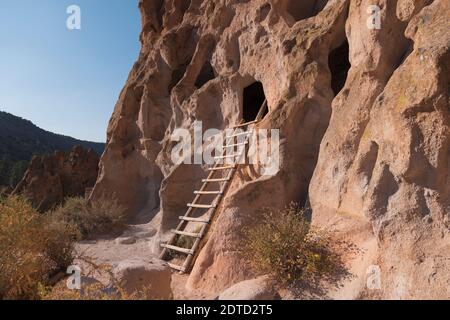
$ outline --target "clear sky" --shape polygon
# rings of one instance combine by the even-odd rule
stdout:
[[[124,85],[129,72],[139,53],[140,16],[136,0],[0,0],[0,109],[30,120],[43,129],[81,139],[101,142],[105,141],[107,124],[121,89]],[[66,11],[70,5],[78,5],[81,10],[81,30],[69,30],[66,26],[66,21],[69,16]]]

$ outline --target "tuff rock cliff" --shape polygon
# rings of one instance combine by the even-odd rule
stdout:
[[[213,128],[224,129],[239,122],[247,112],[245,91],[256,83],[261,83],[270,111],[258,127],[280,129],[280,170],[274,177],[261,176],[255,165],[240,168],[187,282],[188,289],[217,294],[239,282],[254,276],[238,255],[242,228],[254,223],[261,207],[283,207],[291,201],[302,203],[310,196],[313,224],[333,229],[339,237],[354,244],[357,250],[344,254],[351,277],[327,289],[326,296],[332,298],[450,298],[450,116],[449,101],[450,33],[449,29],[450,3],[445,0],[239,0],[141,0],[139,4],[142,15],[141,52],[117,103],[109,125],[107,146],[100,165],[100,175],[91,197],[113,192],[127,209],[130,220],[137,224],[151,222],[159,228],[153,242],[156,255],[159,243],[178,222],[206,170],[200,165],[173,165],[170,156],[174,143],[169,137],[177,127],[191,129],[194,121],[203,121],[203,129]],[[370,266],[381,267],[382,290],[367,290],[367,272]],[[371,4],[380,7],[380,28],[368,28]]]
[[[16,187],[12,194],[25,196],[37,210],[44,212],[53,208],[57,205],[62,203],[67,197],[72,197],[85,196],[86,191],[94,186],[98,175],[98,166],[100,158],[96,152],[91,149],[87,150],[80,146],[75,146],[71,151],[67,152],[59,151],[46,155],[33,157],[23,178]]]

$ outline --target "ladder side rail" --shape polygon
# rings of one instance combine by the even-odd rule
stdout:
[[[267,99],[265,99],[259,111],[255,120],[255,123],[257,123],[262,120],[263,116],[265,112],[268,107],[268,104]]]
[[[187,225],[188,225],[189,221],[183,220],[181,220],[177,226],[176,230],[180,231],[184,230]],[[172,234],[169,240],[166,244],[169,245],[173,245],[178,236],[177,234]],[[165,246],[160,255],[160,259],[164,260],[167,256],[168,250]],[[184,216],[185,217],[190,217],[191,215],[197,208],[189,207],[187,211]],[[198,193],[195,197],[192,203],[197,203],[197,202],[202,196],[202,194]],[[200,190],[200,192],[205,191],[205,190],[208,184],[208,182],[204,182]],[[211,179],[214,176],[215,172],[213,169],[209,174],[207,178],[207,179]],[[219,167],[219,162],[216,162],[214,166],[215,168]],[[237,131],[239,129],[235,129],[234,128],[233,133]],[[222,151],[222,155],[224,154],[225,150],[224,148]],[[224,133],[225,137],[226,137],[226,130]],[[226,138],[224,139],[227,140]]]
[[[189,221],[181,220],[177,226],[176,230],[182,230],[185,228]],[[169,240],[166,244],[170,245],[174,244],[177,237],[177,234],[173,234],[169,239]],[[196,209],[196,208],[189,207],[184,216],[185,217],[190,217],[192,214]],[[168,252],[168,248],[164,248],[161,253],[160,255],[160,259],[164,260],[165,259]],[[206,187],[208,183],[203,183],[202,187],[201,187],[200,191],[205,191]],[[197,194],[194,199],[194,203],[198,201],[201,195]],[[212,178],[214,174],[214,171],[211,171],[208,176],[208,178]]]
[[[206,224],[202,226],[199,235],[199,237],[195,239],[194,243],[191,249],[195,254],[188,255],[182,267],[184,272],[188,272],[190,269],[193,261],[196,256],[197,252],[202,241],[208,231],[208,228],[211,226]],[[232,177],[234,176],[237,170],[237,166],[234,166],[228,175],[227,180],[221,187],[221,191],[224,196],[231,182]],[[210,216],[209,221],[211,222],[214,217],[214,215],[224,197],[221,196],[217,198],[213,211]],[[242,158],[246,153],[246,147],[244,146],[243,150],[239,158]],[[250,135],[246,136],[246,141],[248,142]]]

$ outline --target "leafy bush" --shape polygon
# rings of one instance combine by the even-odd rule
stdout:
[[[264,209],[261,223],[252,228],[245,230],[245,256],[255,271],[264,274],[270,274],[280,283],[288,285],[315,281],[319,278],[325,278],[333,274],[340,265],[340,259],[333,251],[331,239],[325,232],[314,229],[304,217],[304,212],[293,204],[282,210]]]
[[[73,232],[70,228],[52,221],[48,217],[41,215],[25,200],[16,196],[12,196],[0,201],[0,299],[39,299],[39,287],[48,283],[52,276],[65,269],[73,260]]]
[[[115,199],[109,199],[105,197],[91,202],[83,198],[69,198],[52,212],[50,214],[54,220],[66,223],[78,231],[78,240],[89,239],[99,236],[123,231],[125,227],[125,221],[124,210]]]

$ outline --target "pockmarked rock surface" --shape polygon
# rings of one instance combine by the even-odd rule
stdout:
[[[280,129],[280,170],[272,176],[261,175],[258,165],[241,166],[222,205],[187,282],[187,288],[217,295],[236,284],[256,277],[241,257],[242,229],[257,223],[261,207],[283,207],[292,201],[303,203],[310,197],[313,224],[334,230],[337,236],[354,244],[360,253],[346,256],[346,264],[353,276],[328,289],[326,296],[334,298],[450,298],[450,115],[449,104],[450,30],[448,26],[450,3],[445,0],[251,0],[185,1],[141,0],[139,4],[142,15],[141,52],[117,103],[109,124],[107,147],[100,164],[100,174],[92,195],[116,194],[130,217],[138,223],[157,222],[159,229],[154,241],[156,255],[161,240],[167,239],[206,172],[201,165],[176,165],[171,160],[171,153],[176,144],[170,137],[179,127],[193,131],[194,121],[202,121],[203,131],[212,128],[221,130],[239,122],[249,113],[245,89],[257,82],[262,85],[269,111],[257,128]],[[368,287],[368,270],[380,270],[381,286]]]
[[[86,150],[80,146],[76,146],[69,152],[56,152],[50,155],[38,156],[33,157],[27,170],[23,178],[12,193],[25,196],[37,210],[44,212],[63,202],[65,198],[70,197],[85,196],[86,189],[93,187],[95,185],[98,175],[98,169],[100,157],[92,149]]]

